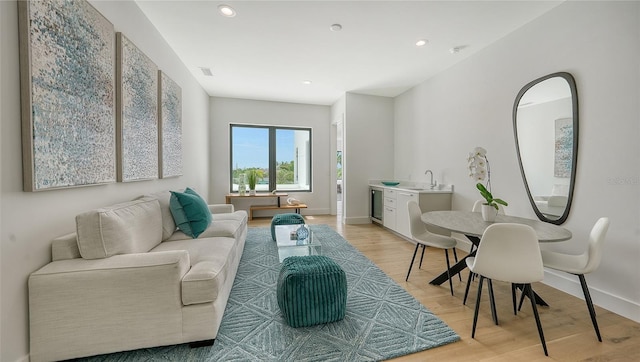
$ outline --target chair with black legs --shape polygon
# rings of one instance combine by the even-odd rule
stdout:
[[[416,246],[413,255],[405,281],[407,282],[419,247],[423,248],[419,266],[421,268],[424,255],[424,251],[426,246],[434,247],[444,249],[447,265],[447,273],[449,273],[450,266],[448,250],[453,249],[455,261],[458,261],[455,249],[457,242],[454,238],[441,235],[430,232],[422,221],[421,216],[422,213],[418,203],[412,200],[407,203],[409,214],[412,239],[416,242]],[[451,277],[451,275],[448,275],[451,293],[453,296],[453,287]]]
[[[475,338],[475,334],[482,291],[482,286],[485,279],[488,281],[492,316],[496,325],[498,323],[495,301],[492,289],[492,281],[496,280],[523,285],[523,293],[527,293],[530,299],[540,339],[545,355],[548,355],[547,349],[531,283],[541,281],[544,276],[542,260],[537,234],[532,227],[523,224],[497,223],[489,226],[484,233],[475,256],[465,259],[469,269],[480,277],[477,296],[472,329],[472,338]]]
[[[604,239],[609,227],[609,218],[603,216],[595,224],[590,233],[587,250],[583,253],[578,255],[573,255],[543,250],[542,253],[542,259],[545,267],[577,275],[580,281],[583,292],[595,332],[599,341],[602,341],[596,318],[595,311],[584,275],[589,273],[597,269],[600,263],[602,255]]]
[[[469,289],[474,276],[472,272],[469,272],[468,280],[465,288],[465,292],[463,300],[463,305],[466,305],[466,301],[468,296]],[[483,199],[479,199],[481,200],[476,200],[472,208],[472,212],[481,212],[481,205],[487,201]],[[498,210],[498,215],[505,215],[505,211],[503,205],[497,204],[499,209]],[[473,253],[475,246],[472,242],[469,254],[470,253]],[[515,302],[514,305],[515,307]]]

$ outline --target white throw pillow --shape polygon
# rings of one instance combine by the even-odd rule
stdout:
[[[76,225],[79,251],[82,257],[86,259],[93,259],[106,258],[118,254],[125,254],[146,252],[159,244],[162,239],[162,217],[158,200],[154,198],[144,198],[93,210],[76,216]]]

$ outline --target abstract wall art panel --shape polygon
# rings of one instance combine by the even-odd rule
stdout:
[[[117,68],[116,72],[117,86],[119,92],[116,103],[117,125],[118,181],[124,182],[153,179],[158,179],[158,67],[122,33],[116,33],[116,48]]]
[[[113,25],[85,0],[72,1],[43,0],[39,1],[18,1],[19,17],[21,97],[23,164],[23,185],[25,191],[38,191],[115,182],[116,177],[115,140],[115,42]]]
[[[562,118],[555,120],[555,142],[554,165],[554,176],[560,178],[567,178],[571,177],[573,148],[573,118]]]
[[[182,102],[181,88],[163,72],[159,70],[158,77],[160,84],[158,88],[160,101],[159,110],[159,120],[160,134],[159,138],[160,166],[160,178],[176,177],[182,175]]]

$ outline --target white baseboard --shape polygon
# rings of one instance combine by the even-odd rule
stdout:
[[[595,288],[589,286],[590,295],[594,304],[607,310],[636,322],[640,322],[640,304]],[[569,294],[584,300],[584,296],[580,284],[578,277],[573,275],[545,269],[545,275],[543,283],[565,292]],[[586,309],[585,304],[585,313],[588,313]],[[587,277],[586,275],[588,285],[588,274]]]

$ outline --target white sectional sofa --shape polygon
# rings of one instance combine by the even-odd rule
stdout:
[[[76,217],[77,232],[57,238],[52,243],[52,261],[29,276],[30,356],[32,362],[67,359],[155,346],[207,341],[211,343],[216,337],[244,247],[247,231],[247,214],[243,211],[234,211],[232,205],[209,205],[213,220],[210,226],[194,240],[177,229],[169,209],[170,191],[143,196],[136,200],[91,211]]]

